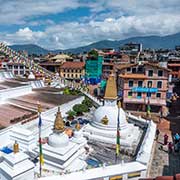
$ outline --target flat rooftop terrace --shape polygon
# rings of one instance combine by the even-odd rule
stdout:
[[[65,95],[59,94],[60,90],[61,89],[49,88],[40,88],[42,89],[37,89],[26,95],[20,96],[15,98],[11,98],[7,100],[2,104],[0,106],[0,126],[5,127],[7,127],[15,123],[17,123],[28,119],[32,120],[36,118],[37,114],[37,103],[40,102],[42,106],[42,111],[45,111],[52,108],[62,104],[64,104],[77,98],[78,96],[69,95]]]
[[[28,84],[23,84],[18,81],[11,79],[13,80],[9,80],[1,81],[0,84],[0,89],[5,89],[19,87],[27,85]]]

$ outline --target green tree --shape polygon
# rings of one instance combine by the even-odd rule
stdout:
[[[72,110],[70,110],[65,114],[68,114],[69,117],[73,117],[76,116],[76,112]]]
[[[63,94],[69,95],[70,93],[69,88],[65,88],[63,91]]]
[[[86,105],[87,106],[89,107],[87,108],[91,108],[93,105],[92,101],[88,98],[86,96],[85,98],[82,102],[82,104]]]
[[[94,50],[92,50],[87,54],[90,56],[96,59],[98,58],[98,52],[97,51],[93,49]]]
[[[77,115],[83,114],[83,112],[88,112],[88,110],[89,110],[87,105],[83,104],[77,104],[73,106],[73,110],[77,113]]]

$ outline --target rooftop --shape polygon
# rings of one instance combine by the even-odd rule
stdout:
[[[147,78],[146,75],[142,74],[120,74],[119,77],[127,79],[146,79]]]
[[[76,69],[82,68],[86,65],[85,64],[84,62],[67,62],[63,63],[64,64],[60,67],[62,68],[66,68],[71,69],[71,68]]]

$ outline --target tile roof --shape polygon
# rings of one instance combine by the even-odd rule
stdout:
[[[84,68],[85,64],[84,62],[66,62],[62,64],[61,68],[63,68],[64,69],[65,68],[70,69],[74,68],[72,69]]]
[[[145,79],[148,77],[146,75],[142,74],[120,74],[119,77],[126,79]]]
[[[172,71],[170,69],[163,67],[162,67],[156,63],[157,64],[153,63],[145,62],[140,65],[147,65],[159,68],[160,69],[162,69],[168,71]],[[118,66],[117,65],[117,69],[122,70],[123,69],[127,69],[125,68],[131,67],[138,66],[138,63],[134,63],[136,64],[122,64]]]
[[[135,64],[121,64],[116,66],[116,68],[120,70],[125,69],[131,67],[139,65],[137,63]]]

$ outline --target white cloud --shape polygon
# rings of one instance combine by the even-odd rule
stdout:
[[[28,22],[26,28],[21,28],[16,32],[11,34],[9,33],[0,35],[0,39],[12,44],[13,43],[35,43],[40,45],[49,49],[56,49],[60,48],[64,49],[82,46],[101,40],[108,39],[112,39],[117,40],[140,35],[166,35],[176,33],[180,30],[180,5],[179,0],[151,0],[147,1],[141,0],[96,0],[88,1],[68,0],[66,2],[59,0],[46,0],[42,1],[38,0],[35,2],[32,0],[27,0],[28,3],[24,3],[20,4],[15,1],[11,1],[7,7],[3,5],[0,9],[0,23],[4,17],[1,17],[2,12],[1,8],[4,7],[3,12],[9,12],[10,14],[7,13],[7,17],[11,16],[15,9],[19,10],[10,21],[18,20],[19,23],[25,23],[27,16],[43,15],[51,13],[63,12],[68,8],[74,9],[81,6],[85,6],[90,8],[92,12],[90,17],[84,17],[81,22],[76,22],[75,18],[73,22],[55,24],[51,19],[32,21]],[[44,31],[32,31],[28,26],[36,25],[39,24],[46,24],[46,27]],[[10,9],[6,8],[10,6]]]
[[[31,19],[33,17],[37,16],[50,14],[54,14],[66,11],[69,9],[75,9],[81,5],[78,2],[78,0],[68,0],[64,1],[60,0],[9,0],[3,1],[5,0],[0,0],[0,5],[1,3],[0,10],[0,23],[9,24],[22,24],[26,23],[27,19]]]

